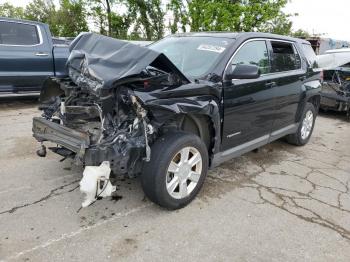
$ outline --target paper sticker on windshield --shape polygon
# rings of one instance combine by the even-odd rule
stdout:
[[[210,45],[205,44],[201,44],[197,49],[198,50],[209,51],[218,53],[222,53],[226,48],[220,46]]]

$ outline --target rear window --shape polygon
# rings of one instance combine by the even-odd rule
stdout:
[[[300,56],[296,50],[295,46],[291,43],[275,41],[271,42],[273,54],[272,55],[272,72],[281,72],[294,70],[302,68],[301,67],[301,60]]]
[[[19,23],[11,22],[0,21],[0,44],[7,45],[32,45],[39,44],[40,42],[39,36],[38,34],[37,27],[33,25]]]
[[[308,62],[309,66],[311,66],[313,68],[317,67],[317,61],[316,63],[317,57],[311,45],[306,44],[302,44],[302,48],[305,56]]]

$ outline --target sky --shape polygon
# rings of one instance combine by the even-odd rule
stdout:
[[[324,34],[325,37],[329,37],[341,40],[350,40],[350,31],[348,27],[349,23],[350,0],[292,0],[286,7],[284,10],[287,13],[298,13],[299,15],[292,18],[294,30],[302,29],[311,33]]]
[[[348,28],[350,12],[350,0],[288,0],[290,1],[287,5],[284,11],[291,14],[298,13],[298,16],[291,18],[293,22],[293,30],[303,29],[311,33],[322,34],[326,37],[329,37],[340,40],[350,40],[350,31]],[[24,6],[31,0],[0,0],[0,4],[7,1],[17,6]]]

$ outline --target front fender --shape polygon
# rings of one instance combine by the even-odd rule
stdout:
[[[153,114],[152,115],[157,122],[162,123],[179,115],[200,115],[207,116],[211,121],[214,128],[214,142],[212,150],[213,154],[219,151],[220,146],[220,136],[221,132],[220,115],[219,101],[217,97],[209,95],[198,96],[184,97],[173,98],[155,99],[144,101],[142,95],[138,94],[138,97],[149,111]],[[149,93],[146,97],[149,98]]]

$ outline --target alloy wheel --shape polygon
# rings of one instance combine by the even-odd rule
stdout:
[[[301,138],[304,140],[308,138],[309,137],[312,130],[313,125],[314,121],[314,116],[312,111],[310,110],[308,110],[305,115],[305,118],[303,120],[301,130]]]
[[[196,148],[192,147],[185,147],[175,154],[170,163],[167,171],[166,180],[166,187],[168,192],[173,198],[177,199],[181,199],[185,198],[191,194],[191,193],[196,187],[202,173],[202,157],[200,153]]]

